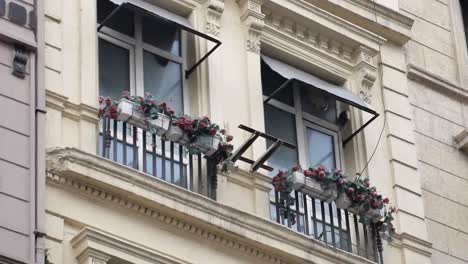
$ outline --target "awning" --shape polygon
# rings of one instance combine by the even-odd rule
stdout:
[[[362,126],[354,132],[347,138],[343,142],[344,146],[348,142],[363,129],[379,116],[378,113],[368,107],[366,102],[364,102],[361,98],[350,91],[342,87],[334,85],[308,73],[282,62],[266,56],[262,56],[262,60],[274,71],[283,77],[288,80],[263,101],[266,103],[282,90],[290,86],[291,83],[295,81],[320,90],[324,93],[333,97],[337,100],[357,108],[374,116]]]
[[[159,7],[153,4],[147,2],[143,0],[109,0],[118,6],[111,12],[105,17],[101,24],[97,28],[97,32],[118,12],[123,8],[128,8],[140,10],[146,14],[146,15],[155,17],[155,18],[164,20],[166,22],[174,25],[181,29],[203,38],[215,43],[217,44],[210,50],[201,58],[193,65],[185,71],[186,79],[194,71],[196,67],[200,65],[203,61],[221,45],[221,42],[215,38],[194,29],[186,18],[173,13],[165,9]]]

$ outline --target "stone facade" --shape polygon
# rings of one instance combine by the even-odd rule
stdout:
[[[380,116],[346,146],[343,155],[346,172],[359,173],[373,157],[364,173],[398,209],[395,221],[397,233],[392,241],[384,240],[384,263],[455,263],[468,263],[465,247],[468,240],[468,198],[465,191],[468,186],[468,157],[464,149],[468,124],[468,103],[467,50],[458,0],[379,0],[307,0],[167,0],[150,2],[189,19],[195,29],[220,40],[222,44],[185,82],[184,101],[191,115],[208,115],[232,132],[236,148],[251,135],[237,128],[240,123],[261,131],[265,130],[261,73],[261,54],[273,56],[361,96]],[[51,263],[358,263],[373,263],[355,254],[329,248],[323,243],[270,221],[270,179],[265,171],[250,173],[246,164],[237,162],[238,170],[218,174],[217,201],[211,200],[98,156],[98,46],[96,0],[64,1],[46,0],[43,18],[45,27],[45,79],[47,111],[46,141],[47,147],[47,247]],[[197,59],[215,45],[196,37],[192,42]],[[351,127],[356,129],[371,117],[359,111],[350,109]],[[266,149],[265,141],[258,141],[245,153],[249,158],[258,159]]]
[[[42,1],[27,1],[1,0],[0,5],[0,78],[1,82],[0,95],[0,172],[0,242],[0,263],[44,263],[45,257],[45,213],[44,209],[45,169],[44,127],[45,123],[45,92],[43,83],[44,59],[42,11]],[[36,13],[41,17],[36,22]]]

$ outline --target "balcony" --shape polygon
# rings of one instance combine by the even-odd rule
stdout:
[[[148,131],[114,119],[105,118],[100,121],[99,128],[99,141],[98,152],[100,156],[142,172],[191,191],[208,197],[212,199],[216,199],[216,170],[217,162],[212,158],[204,155],[200,153],[196,154],[190,154],[187,148],[182,145],[171,141],[167,141],[158,136],[152,134]]]
[[[142,172],[148,175],[210,198],[216,201],[217,185],[217,169],[218,161],[202,154],[190,154],[185,146],[170,141],[166,141],[150,132],[127,123],[108,118],[104,118],[99,125],[99,155],[105,158]],[[297,217],[297,223],[293,224],[281,215],[278,201],[279,193],[273,192],[274,198],[270,203],[271,220],[301,234],[332,247],[367,259],[371,261],[380,263],[379,258],[382,252],[382,248],[378,246],[377,240],[381,245],[381,239],[374,225],[361,223],[359,216],[337,208],[334,202],[329,203],[316,199],[298,191],[294,191],[295,205],[285,210],[293,210]]]
[[[285,208],[285,210],[292,210],[296,216],[297,222],[293,224],[280,213],[279,193],[274,191],[274,201],[272,201],[270,206],[271,212],[271,219],[279,224],[283,225],[297,232],[322,242],[334,248],[346,251],[378,263],[382,263],[379,257],[382,253],[381,240],[379,232],[377,232],[375,224],[365,224],[360,221],[360,216],[351,213],[346,210],[339,209],[334,202],[328,203],[314,198],[298,191],[294,191],[295,205],[290,208]]]

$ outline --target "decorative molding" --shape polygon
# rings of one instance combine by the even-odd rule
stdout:
[[[207,6],[207,13],[206,32],[209,34],[217,38],[219,38],[220,34],[220,19],[222,14],[224,10],[224,0],[209,0]]]
[[[291,263],[319,263],[323,262],[349,264],[374,263],[366,259],[338,249],[332,249],[323,242],[312,239],[271,221],[218,203],[207,198],[158,179],[146,176],[145,174],[103,158],[72,148],[56,148],[48,151],[47,159],[47,183],[58,188],[70,189],[89,197],[118,205],[146,216],[196,237],[221,245],[229,249],[236,250],[265,262],[282,264]]]
[[[435,89],[439,91],[450,95],[458,99],[466,102],[468,99],[468,90],[466,90],[456,84],[442,78],[419,67],[409,63],[407,75],[408,79],[419,82],[425,85],[429,88]]]
[[[457,149],[458,149],[468,154],[468,130],[466,129],[459,134],[454,137],[454,141],[455,139]]]
[[[246,27],[246,50],[255,53],[260,54],[260,37],[264,26],[264,22],[265,16],[262,12],[262,6],[265,0],[236,0],[238,4],[242,9],[241,14],[241,20]]]
[[[361,70],[362,74],[361,88],[359,94],[362,99],[368,104],[372,104],[372,89],[371,89],[374,84],[376,80],[376,76],[375,72],[373,72],[367,69],[363,69]]]
[[[46,89],[46,106],[48,107],[62,112],[62,115],[66,117],[77,121],[81,120],[85,120],[92,123],[97,123],[99,119],[98,118],[98,109],[88,105],[84,104],[77,104],[70,102],[68,97],[62,95],[52,91]]]
[[[77,258],[79,264],[85,264],[89,263],[90,260],[92,264],[107,264],[107,263],[111,258],[111,256],[105,253],[95,249],[84,246],[77,254],[76,258]]]
[[[152,263],[156,262],[163,264],[188,264],[188,262],[174,258],[154,249],[149,248],[132,241],[126,240],[126,239],[88,227],[85,227],[71,239],[70,243],[79,257],[84,251],[92,252],[94,257],[93,261],[100,264],[100,261],[107,260],[110,256],[119,258],[131,262],[128,258],[137,258]],[[104,250],[105,254],[99,253]]]

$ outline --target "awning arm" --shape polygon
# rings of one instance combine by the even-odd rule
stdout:
[[[375,113],[373,117],[369,120],[362,126],[354,132],[343,141],[343,147],[352,139],[366,127],[378,117],[380,115],[377,113]]]
[[[264,100],[264,104],[268,103],[274,96],[280,92],[290,84],[288,83],[291,83],[293,79],[289,79],[285,82],[278,88],[269,96]]]
[[[219,41],[213,41],[217,44],[207,53],[199,60],[189,69],[185,71],[185,78],[187,79],[190,75],[196,68],[197,67],[206,59],[221,45],[221,42]]]

